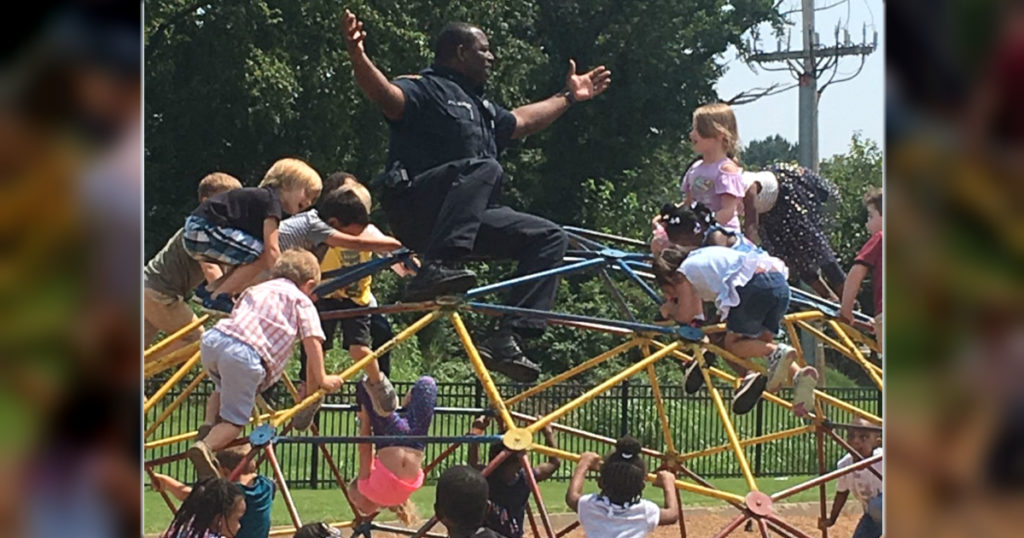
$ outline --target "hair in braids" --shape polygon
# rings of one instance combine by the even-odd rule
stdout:
[[[634,438],[627,435],[617,441],[615,450],[605,457],[601,472],[600,480],[601,494],[614,504],[625,505],[639,502],[645,485],[646,471],[646,464],[641,456],[641,444]]]
[[[222,534],[220,526],[224,524],[231,513],[238,499],[243,496],[242,490],[235,484],[225,479],[217,477],[198,482],[178,510],[170,525],[163,535],[164,538],[203,538],[209,530]]]
[[[717,224],[713,211],[700,202],[694,202],[688,207],[682,207],[671,204],[665,204],[662,209],[660,215],[661,222],[670,241],[674,243],[686,246],[697,246],[702,242],[704,234],[712,227]]]

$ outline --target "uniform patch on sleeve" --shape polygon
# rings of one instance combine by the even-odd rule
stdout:
[[[401,75],[396,77],[396,79],[418,79],[422,78],[422,75],[418,74],[404,74],[406,75]]]

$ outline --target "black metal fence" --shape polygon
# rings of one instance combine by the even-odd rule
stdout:
[[[627,433],[638,438],[646,447],[668,449],[651,385],[634,381],[620,384],[558,420],[558,424],[613,438]],[[685,453],[726,445],[725,429],[706,390],[688,396],[681,386],[661,386],[670,433],[677,452]],[[816,442],[813,433],[747,447],[745,453],[756,476],[789,476],[818,474]],[[335,481],[319,450],[311,443],[288,443],[276,447],[276,453],[289,484],[297,488],[329,488]],[[741,438],[749,438],[798,427],[805,424],[783,407],[762,401],[754,410],[743,416],[730,415]],[[196,429],[203,421],[205,406],[212,384],[204,381],[168,419],[155,430],[149,440],[159,439]],[[566,383],[551,388],[512,407],[514,411],[536,416],[549,413],[582,394],[592,387]],[[487,398],[477,382],[439,384],[438,407],[487,408]],[[741,476],[735,456],[730,449],[689,460],[686,465],[699,475],[709,478]],[[324,409],[316,419],[321,434],[327,436],[356,435],[358,430],[353,411]],[[881,410],[881,392],[872,388],[826,389],[828,394],[877,416]],[[435,416],[429,434],[439,436],[466,435],[473,419],[472,414],[443,413]],[[556,433],[557,447],[574,453],[589,450],[603,454],[611,450],[611,445],[564,433]],[[326,446],[348,480],[355,476],[357,457],[355,444],[330,443]],[[186,459],[162,465],[157,470],[184,480],[192,480],[195,473]],[[189,443],[182,442],[145,451],[147,461],[183,452]],[[327,404],[355,404],[354,384],[349,383],[338,393],[327,396]],[[432,480],[444,468],[467,460],[466,446],[461,446],[427,478]],[[175,388],[147,414],[147,424],[155,419],[180,392]],[[844,452],[836,442],[826,439],[827,464],[833,466]],[[281,388],[275,387],[269,398],[281,408],[293,405]],[[854,417],[848,412],[829,407],[829,419],[839,423],[850,423]],[[425,452],[428,462],[440,454],[448,445],[430,444]],[[500,392],[507,397],[524,390],[524,385],[499,385]],[[568,480],[573,467],[563,464],[554,478]],[[401,396],[411,387],[411,383],[395,382],[396,388]],[[728,405],[731,388],[719,390]],[[788,400],[790,390],[784,389],[778,396]],[[481,447],[481,458],[487,458],[487,447]],[[271,473],[269,465],[260,472]],[[147,395],[156,389],[147,386]],[[533,458],[539,462],[542,456],[535,454]]]

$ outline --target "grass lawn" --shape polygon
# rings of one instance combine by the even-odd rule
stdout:
[[[326,490],[293,490],[292,495],[303,523],[321,520],[342,521],[352,518],[351,510],[338,488]],[[171,513],[158,492],[146,491],[144,496],[145,506],[145,533],[156,533],[165,530],[171,519]],[[561,513],[570,511],[563,500],[567,486],[567,482],[545,482],[540,484],[546,505],[550,513]],[[810,476],[781,478],[762,478],[758,480],[759,488],[768,493],[777,492],[810,479]],[[413,499],[419,510],[421,518],[425,519],[433,514],[434,488],[431,484],[422,488],[413,495]],[[710,480],[716,488],[742,495],[748,491],[745,481],[741,477]],[[683,491],[682,497],[684,506],[725,506],[723,501]],[[272,516],[274,525],[291,524],[285,504],[278,495],[273,506]],[[817,501],[818,497],[817,487],[788,498],[787,502]],[[648,485],[644,496],[662,505],[663,498],[660,489]],[[585,492],[596,492],[596,481],[587,481]],[[835,481],[828,484],[829,503],[834,495]],[[392,520],[390,513],[386,513],[384,519]]]

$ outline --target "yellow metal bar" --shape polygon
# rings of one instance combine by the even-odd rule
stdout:
[[[149,362],[144,365],[144,377],[149,378],[161,372],[173,367],[180,365],[184,362],[200,349],[200,341],[196,341],[183,347]]]
[[[453,311],[449,315],[454,327],[466,350],[472,366],[476,372],[488,398],[508,430],[515,429],[516,424],[513,420],[500,394],[473,341],[458,312]]]
[[[195,438],[198,432],[196,431],[191,431],[174,436],[149,442],[144,444],[144,449],[148,450],[189,440]],[[260,420],[271,418],[276,414],[259,415]],[[253,423],[253,418],[249,418],[249,423]]]
[[[412,336],[437,319],[443,314],[443,310],[437,309],[425,315],[405,329],[401,331],[393,338],[379,347],[338,374],[343,380],[347,380],[370,363],[405,340]],[[291,420],[295,414],[318,401],[321,397],[327,394],[326,390],[318,389],[292,407],[283,411],[275,418],[271,420],[271,426],[277,428]]]
[[[851,413],[877,425],[882,425],[882,419],[877,416],[824,393],[817,391],[815,391],[816,396],[827,403],[833,406]]]
[[[852,340],[833,319],[828,323],[855,355],[854,360],[864,368],[881,391],[883,384],[880,371],[876,370],[874,365],[869,362],[863,355]]]
[[[511,406],[554,385],[566,380],[576,375],[608,360],[616,355],[637,345],[638,340],[634,338],[616,347],[582,363],[542,383],[506,400],[506,405]]]
[[[149,412],[153,405],[169,392],[172,387],[176,384],[200,361],[201,354],[197,351],[186,363],[161,386],[153,396],[144,402],[144,414]]]
[[[811,321],[825,318],[825,316],[822,312],[815,310],[811,310],[813,311],[798,312],[785,315],[783,319],[785,321]]]
[[[863,344],[876,353],[881,353],[882,351],[878,345],[877,340],[869,337],[862,333],[860,330],[845,323],[840,322],[840,325],[846,333],[854,339]]]
[[[698,349],[696,359],[698,360],[699,368],[706,384],[707,389],[711,395],[717,411],[721,419],[730,444],[731,445],[739,463],[741,471],[751,491],[758,491],[758,486],[752,474],[750,467],[731,420],[718,391],[714,386],[711,380],[704,357],[704,353],[703,349]]]
[[[738,495],[715,489],[697,485],[677,479],[675,482],[677,488],[683,490],[729,502],[745,503],[745,498]],[[538,444],[533,446],[532,451],[564,460],[578,462],[580,458],[579,455]],[[654,483],[657,475],[649,473],[646,478],[647,481]]]
[[[189,332],[197,328],[210,319],[210,315],[206,314],[193,321],[173,334],[166,337],[144,351],[144,359],[147,359],[165,348]]]
[[[204,369],[195,378],[155,420],[144,433],[144,439],[147,438],[173,413],[205,378],[207,374]]]
[[[845,345],[827,335],[822,331],[812,326],[805,322],[795,322],[798,324],[804,329],[811,333],[815,336],[847,357],[857,362],[857,360],[852,351]]]
[[[791,344],[796,350],[800,365],[802,367],[807,365],[800,339],[792,322],[784,322],[788,334],[790,338]]]
[[[870,362],[864,355],[856,345],[851,337],[845,332],[840,324],[836,321],[830,319],[829,323],[832,328],[855,355],[855,360],[864,367],[873,371],[881,376],[882,372],[882,368]]]
[[[813,424],[790,429],[740,441],[741,446],[746,447],[791,437],[814,431],[817,426]],[[730,443],[693,452],[684,454],[677,456],[677,461],[684,461],[715,454],[728,450],[731,446]]]
[[[670,453],[676,453],[675,444],[670,431],[670,426],[665,409],[659,383],[653,365],[648,365],[647,370],[656,404],[663,433],[664,438]],[[650,355],[650,348],[649,344],[644,344],[643,351],[645,355]]]
[[[525,428],[535,434],[545,426],[553,422],[604,392],[653,363],[668,355],[680,346],[680,342],[676,341],[666,346],[653,354],[646,357],[561,407],[548,415],[541,417],[534,423]]]

